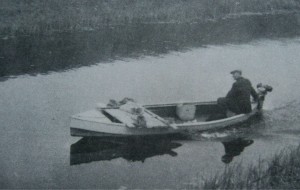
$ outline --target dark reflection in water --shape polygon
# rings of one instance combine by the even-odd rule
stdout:
[[[255,141],[246,139],[240,138],[238,138],[230,141],[222,142],[223,146],[224,144],[225,153],[222,157],[222,161],[226,164],[230,163],[233,159],[235,156],[239,156],[243,151],[245,148],[246,147],[251,145]]]
[[[168,139],[162,139],[158,138],[152,139],[112,139],[90,138],[83,138],[70,146],[70,165],[74,165],[96,161],[109,161],[118,158],[122,158],[128,161],[132,162],[139,161],[144,162],[148,158],[160,155],[164,155],[177,156],[177,153],[173,150],[181,146],[181,143],[173,142]]]
[[[283,15],[267,15],[243,16],[235,18],[216,21],[210,21],[205,23],[163,24],[147,24],[125,25],[105,27],[99,31],[95,31],[72,33],[60,33],[49,36],[43,35],[0,37],[0,77],[6,77],[15,75],[28,74],[34,75],[38,73],[46,73],[50,71],[62,71],[73,68],[90,65],[102,62],[108,62],[112,60],[143,55],[154,55],[166,53],[170,51],[184,50],[186,48],[203,46],[209,44],[240,43],[247,42],[255,39],[262,38],[292,37],[299,34],[299,15],[295,14],[287,14]]]

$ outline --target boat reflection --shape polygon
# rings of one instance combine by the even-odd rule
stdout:
[[[230,163],[236,155],[237,156],[238,156],[243,152],[244,148],[250,145],[255,141],[252,140],[240,138],[238,138],[230,141],[222,142],[223,146],[224,144],[225,153],[222,157],[222,161],[226,164]]]
[[[132,162],[139,161],[144,162],[148,158],[160,155],[164,155],[177,156],[177,153],[172,150],[181,146],[181,143],[173,142],[168,139],[161,140],[159,139],[117,139],[89,138],[83,138],[70,146],[70,165],[75,165],[85,163],[89,163],[95,161],[109,161],[118,158],[122,158],[128,161]]]

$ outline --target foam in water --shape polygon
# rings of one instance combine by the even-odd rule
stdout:
[[[210,139],[211,138],[223,138],[228,136],[229,135],[225,132],[220,132],[210,133],[206,132],[201,134],[202,137]]]

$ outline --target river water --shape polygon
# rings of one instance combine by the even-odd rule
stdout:
[[[104,189],[129,188],[181,188],[197,179],[218,173],[230,164],[241,163],[245,168],[250,164],[255,164],[260,160],[267,159],[284,148],[299,144],[300,103],[299,99],[300,87],[298,83],[300,79],[300,38],[297,37],[299,29],[286,30],[285,22],[279,21],[284,26],[273,29],[274,23],[264,29],[256,28],[256,34],[246,39],[244,31],[235,32],[242,35],[230,38],[228,30],[226,39],[212,40],[206,39],[194,44],[188,35],[192,32],[178,30],[186,39],[180,43],[174,39],[183,36],[168,37],[170,41],[158,39],[152,33],[153,44],[146,46],[147,42],[137,43],[137,35],[127,30],[136,43],[120,42],[117,49],[108,44],[98,47],[99,56],[92,48],[97,44],[91,45],[95,34],[91,33],[89,44],[77,47],[80,39],[63,36],[62,41],[58,42],[55,36],[47,36],[47,43],[41,40],[42,45],[36,41],[42,37],[3,37],[1,42],[9,48],[3,49],[1,54],[0,111],[1,130],[0,141],[0,187],[5,188],[100,188]],[[130,97],[143,104],[162,103],[184,101],[210,101],[226,94],[233,82],[229,72],[237,68],[243,70],[243,74],[255,84],[262,82],[273,86],[275,90],[266,97],[264,115],[240,126],[215,132],[191,133],[189,138],[163,139],[149,139],[144,141],[104,142],[97,139],[84,139],[69,136],[69,117],[74,114],[94,108],[97,102],[108,102],[110,98],[119,100],[125,97]],[[53,47],[46,45],[50,41],[55,41]],[[297,27],[289,22],[289,28]],[[139,33],[141,41],[146,38]],[[86,35],[77,33],[76,37]],[[270,31],[263,34],[258,31]],[[68,62],[63,65],[62,60]]]

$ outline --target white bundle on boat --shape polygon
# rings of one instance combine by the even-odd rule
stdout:
[[[126,103],[121,106],[120,105],[120,110],[124,111],[131,114],[132,115],[131,117],[133,120],[135,125],[139,127],[147,127],[147,122],[144,116],[144,108],[140,106],[136,103],[132,101],[127,101]]]
[[[196,106],[194,105],[182,104],[178,104],[180,105],[177,105],[176,109],[176,113],[179,119],[183,121],[189,121],[194,120],[196,111]]]
[[[163,127],[172,127],[168,122],[159,116],[150,111],[146,109],[142,106],[137,103],[132,99],[128,98],[124,98],[123,100],[118,102],[119,101],[111,100],[104,108],[102,103],[98,105],[98,109],[103,110],[123,123],[125,123],[127,127],[133,128],[136,127],[146,128]]]

